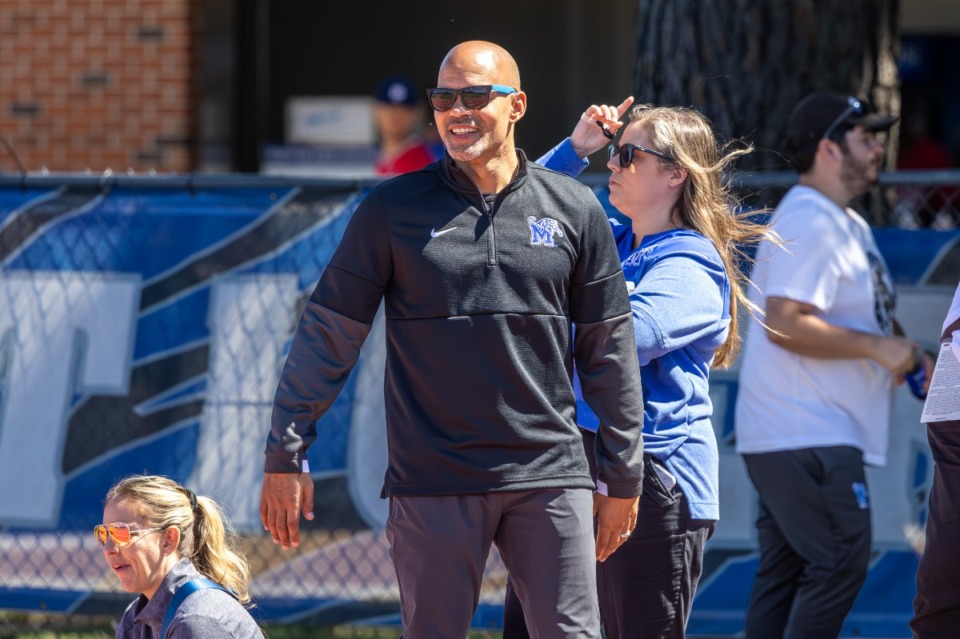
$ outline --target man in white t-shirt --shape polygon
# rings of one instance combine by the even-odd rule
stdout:
[[[914,603],[915,616],[909,623],[916,639],[954,639],[960,632],[960,545],[960,430],[960,419],[927,423],[928,439],[935,464],[934,477],[930,492],[925,547],[917,572],[917,593]],[[960,361],[960,286],[958,286],[951,307],[943,324],[941,343],[951,342],[953,355]]]
[[[836,637],[866,576],[871,546],[871,524],[864,464],[883,465],[886,460],[889,420],[895,386],[924,355],[902,332],[894,318],[894,292],[891,278],[864,219],[847,206],[877,183],[885,149],[877,134],[887,131],[898,118],[869,113],[863,101],[833,93],[814,93],[797,104],[789,120],[789,148],[800,173],[799,183],[786,194],[770,220],[783,245],[765,242],[759,247],[753,274],[752,300],[765,311],[766,328],[752,318],[743,356],[736,413],[736,440],[759,498],[758,534],[760,562],[746,618],[747,639]]]

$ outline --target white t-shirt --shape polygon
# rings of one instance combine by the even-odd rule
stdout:
[[[889,423],[895,385],[890,372],[869,359],[824,359],[797,355],[771,342],[758,322],[750,317],[741,371],[736,412],[736,437],[738,453],[758,453],[814,447],[848,445],[861,449],[867,464],[882,465],[886,463]],[[843,209],[816,190],[799,184],[788,192],[771,218],[771,225],[785,243],[782,248],[768,241],[760,245],[751,279],[759,290],[750,290],[751,299],[764,309],[766,297],[781,297],[813,305],[821,318],[832,324],[867,333],[892,335],[894,295],[892,281],[866,222],[852,209]]]

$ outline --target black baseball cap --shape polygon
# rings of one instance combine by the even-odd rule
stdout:
[[[788,122],[788,151],[796,152],[821,139],[829,137],[840,127],[860,125],[873,132],[886,131],[900,119],[896,116],[883,115],[872,112],[868,103],[852,96],[829,92],[817,92],[807,96],[794,107]]]
[[[381,82],[375,94],[375,100],[380,103],[393,105],[416,106],[419,102],[421,92],[413,82],[407,77],[400,75],[394,75],[386,78]]]

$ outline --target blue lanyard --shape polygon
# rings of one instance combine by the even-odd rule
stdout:
[[[212,588],[220,590],[234,597],[234,594],[221,585],[209,579],[200,577],[187,582],[178,587],[167,607],[161,629],[159,635],[159,639],[165,639],[169,627],[179,607],[188,596],[201,589]]]

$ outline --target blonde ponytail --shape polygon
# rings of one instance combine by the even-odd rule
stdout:
[[[188,489],[168,478],[161,476],[139,475],[123,479],[107,492],[106,502],[122,496],[137,504],[149,527],[164,528],[175,526],[180,530],[179,555],[190,559],[201,574],[233,591],[242,605],[250,604],[249,586],[250,574],[248,563],[238,549],[237,537],[220,508],[212,499],[195,495]]]

